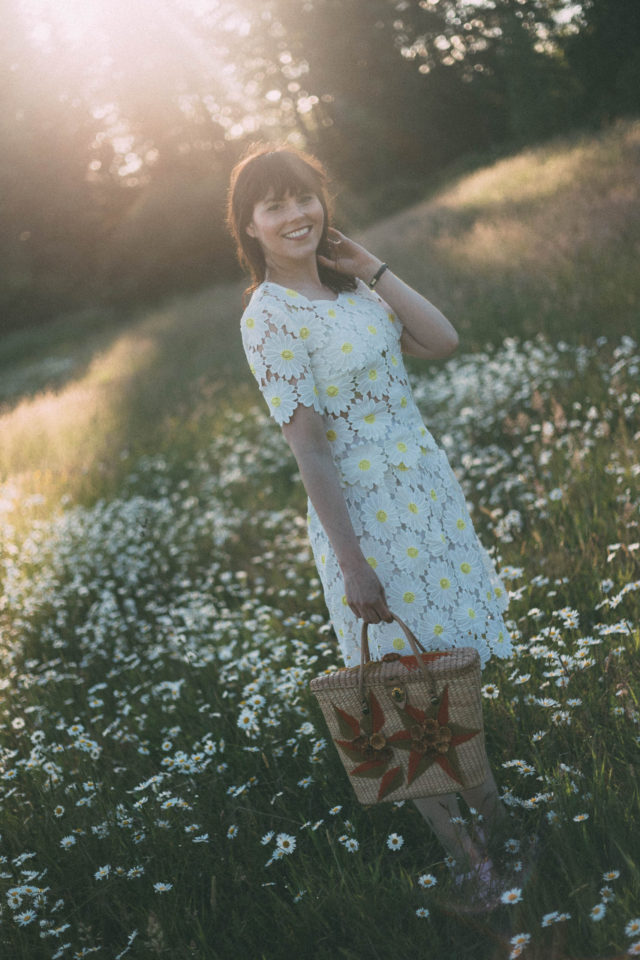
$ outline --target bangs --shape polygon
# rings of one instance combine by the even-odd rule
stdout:
[[[296,194],[303,192],[311,192],[321,196],[323,186],[321,176],[300,158],[284,151],[265,153],[253,162],[250,169],[245,170],[248,178],[246,198],[251,209],[257,203],[265,199],[271,189],[275,199],[281,200],[287,193]]]

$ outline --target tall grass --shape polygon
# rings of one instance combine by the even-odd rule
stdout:
[[[3,375],[0,648],[0,945],[12,960],[69,957],[283,958],[452,957],[610,958],[624,956],[640,940],[637,751],[639,743],[638,672],[640,354],[618,315],[596,341],[583,332],[566,290],[564,324],[550,336],[533,335],[538,316],[532,284],[506,340],[485,311],[447,364],[412,365],[415,393],[428,425],[446,450],[467,495],[476,527],[510,589],[509,623],[517,648],[512,661],[487,665],[483,675],[487,745],[512,822],[502,866],[518,901],[485,918],[461,918],[452,907],[452,871],[412,804],[359,808],[307,687],[309,678],[339,661],[306,537],[303,492],[286,445],[249,386],[237,334],[238,290],[231,288],[176,303],[106,334],[97,321],[84,342],[72,320],[58,324],[58,355],[71,361],[40,391],[36,363],[44,363],[52,345],[7,342],[4,357],[14,356],[15,391]],[[628,124],[589,144],[551,145],[465,179],[446,195],[458,218],[471,201],[489,224],[501,196],[526,191],[539,223],[559,200],[550,170],[532,198],[542,157],[557,154],[556,176],[565,186],[577,177],[574,154],[605,156],[626,164],[638,125]],[[473,269],[462,284],[459,252],[475,245],[439,246],[457,296],[468,295],[456,316],[470,316],[478,301]],[[435,199],[397,222],[397,272],[408,279],[416,236],[408,232],[412,216],[427,225]],[[535,831],[542,836],[540,860],[525,885],[520,858]],[[494,309],[508,284],[496,249]],[[619,245],[619,225],[601,240],[603,264]],[[375,227],[362,238],[378,252]],[[398,849],[386,843],[392,832],[404,838]],[[416,285],[444,309],[424,282]]]

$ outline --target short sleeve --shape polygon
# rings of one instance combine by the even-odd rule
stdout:
[[[279,425],[289,422],[298,405],[308,406],[320,412],[317,390],[306,345],[296,328],[294,320],[288,316],[286,308],[276,300],[261,298],[249,304],[241,319],[241,332],[243,345],[249,366],[265,399],[271,415]]]

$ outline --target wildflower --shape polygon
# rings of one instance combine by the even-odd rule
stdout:
[[[573,819],[574,822],[581,822],[586,820],[590,817],[588,813],[579,813],[574,816]]]
[[[521,933],[515,935],[511,938],[510,942],[512,946],[519,946],[524,947],[531,939],[531,935],[528,933]]]
[[[305,788],[309,787],[313,781],[311,776],[307,776],[298,781],[297,785],[300,787]]]
[[[600,903],[594,906],[590,912],[590,916],[593,921],[599,921],[605,916],[606,912],[606,904]]]
[[[494,684],[490,683],[484,685],[481,690],[482,694],[485,698],[496,699],[499,695],[499,688]]]
[[[546,927],[550,926],[553,922],[557,921],[559,915],[557,910],[544,915],[541,922],[541,927]]]
[[[519,902],[522,900],[521,889],[519,888],[513,888],[504,892],[503,892],[500,899],[503,904],[514,904]]]
[[[25,926],[31,922],[35,919],[37,915],[35,911],[31,910],[26,910],[20,914],[16,915],[14,919],[21,926]]]
[[[265,834],[260,841],[262,845],[265,845],[270,842],[274,835],[274,831],[272,830]]]
[[[601,902],[606,903],[611,902],[615,899],[615,895],[611,887],[607,886],[603,886],[600,891]]]
[[[156,882],[153,886],[155,892],[160,893],[167,892],[173,888],[173,884],[169,883],[160,882]]]
[[[432,887],[436,885],[437,881],[435,877],[431,874],[422,874],[418,879],[418,883],[423,889],[427,889]]]
[[[606,872],[602,875],[602,879],[606,881],[611,881],[619,878],[620,874],[619,870],[614,869]]]
[[[636,918],[629,921],[625,927],[625,934],[628,936],[633,936],[640,933],[640,918]]]
[[[506,840],[504,844],[505,849],[507,852],[514,853],[518,852],[520,848],[520,840],[513,838],[509,838],[511,839]]]
[[[72,835],[67,835],[60,840],[60,845],[63,849],[67,849],[76,844],[76,838]]]
[[[640,956],[640,941],[636,941],[630,945],[627,951],[628,955],[635,956]]]
[[[106,865],[99,868],[94,874],[94,878],[99,880],[107,878],[109,874],[110,870],[110,865]]]
[[[392,850],[398,850],[403,846],[404,840],[402,836],[394,832],[389,835],[387,839],[387,846]]]
[[[281,851],[281,854],[290,854],[294,852],[296,845],[296,838],[285,833],[280,833],[276,838],[277,849]]]
[[[300,889],[293,899],[293,902],[296,903],[300,902],[300,901],[305,893],[306,893],[306,889]]]
[[[359,849],[359,845],[358,841],[354,838],[348,838],[344,844],[345,848],[350,852],[355,852]]]
[[[546,815],[547,821],[551,824],[557,823],[560,819],[559,815],[555,810],[549,810]]]
[[[429,910],[424,907],[420,907],[416,909],[416,916],[420,917],[421,918],[428,918],[429,916]]]
[[[144,867],[140,865],[136,865],[127,871],[127,878],[132,879],[140,877],[144,872]]]
[[[61,817],[64,813],[65,807],[59,804],[54,808],[53,812],[56,817]]]
[[[237,825],[232,825],[228,828],[226,837],[229,839],[234,839],[238,833],[238,829]]]
[[[332,815],[336,815],[342,810],[342,806],[340,805],[336,805],[329,810],[329,814]]]

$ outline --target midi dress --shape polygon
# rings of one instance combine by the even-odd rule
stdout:
[[[341,291],[336,300],[309,300],[297,291],[266,280],[255,289],[241,319],[241,334],[246,357],[273,419],[281,426],[289,421],[300,403],[320,413],[351,521],[363,554],[383,584],[389,608],[407,624],[428,650],[444,650],[459,646],[477,647],[483,667],[492,654],[503,659],[512,655],[511,638],[503,619],[509,597],[490,557],[477,537],[461,488],[445,454],[429,432],[414,401],[401,351],[402,322],[380,295],[358,279],[356,291]],[[347,604],[343,576],[333,549],[310,499],[306,498],[309,541],[344,664],[349,667],[360,663],[361,624]],[[369,625],[371,658],[411,648],[396,621]]]

